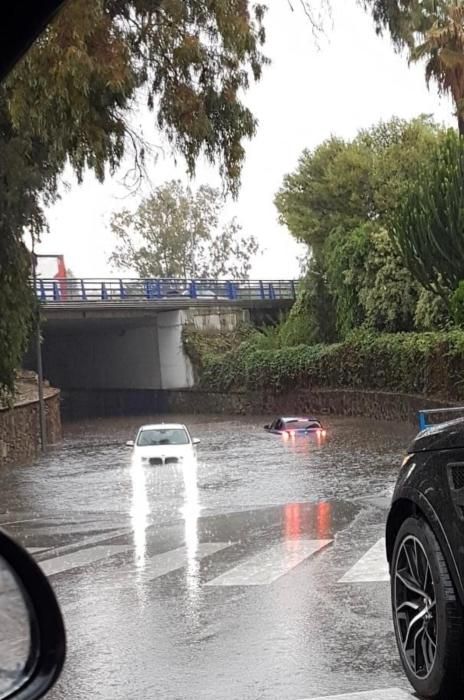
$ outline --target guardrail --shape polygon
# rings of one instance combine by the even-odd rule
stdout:
[[[144,279],[104,278],[97,279],[89,278],[73,278],[51,279],[38,278],[36,284],[36,294],[42,303],[60,303],[112,301],[139,301],[189,298],[195,300],[205,300],[252,301],[295,300],[298,282],[294,280],[239,280],[182,279],[148,278]]]
[[[419,430],[422,431],[434,424],[428,422],[428,418],[430,414],[439,414],[442,416],[447,413],[456,414],[461,413],[456,417],[464,417],[464,407],[449,407],[445,408],[433,409],[420,410],[418,413]]]

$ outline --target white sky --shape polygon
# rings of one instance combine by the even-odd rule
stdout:
[[[422,113],[431,114],[439,121],[453,122],[451,102],[439,98],[434,88],[428,91],[425,85],[423,67],[408,68],[406,57],[395,54],[389,39],[377,37],[370,17],[352,0],[333,0],[333,15],[325,35],[316,46],[308,23],[294,0],[295,12],[291,13],[286,0],[267,0],[270,7],[266,21],[268,39],[265,51],[272,61],[260,83],[252,87],[245,100],[259,120],[258,135],[248,145],[239,201],[227,203],[227,216],[236,215],[246,233],[255,234],[264,252],[254,263],[251,275],[256,278],[291,278],[299,273],[298,257],[302,251],[286,230],[278,224],[273,199],[285,174],[293,170],[303,149],[314,147],[333,133],[349,139],[359,130],[395,115],[409,119]],[[115,244],[108,224],[112,212],[126,206],[134,208],[141,196],[162,182],[174,178],[186,179],[183,162],[176,164],[172,155],[167,150],[150,168],[150,178],[136,195],[129,195],[121,182],[124,170],[101,186],[90,174],[80,186],[74,183],[71,173],[66,177],[71,188],[62,188],[62,199],[48,210],[50,233],[44,235],[37,253],[64,253],[66,264],[78,276],[108,276],[116,274],[106,262]],[[141,111],[132,121],[152,143],[161,143],[161,137],[155,130],[153,116]],[[199,164],[196,182],[219,185],[217,174],[204,164]]]

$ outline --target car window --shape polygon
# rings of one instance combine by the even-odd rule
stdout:
[[[321,428],[321,423],[318,421],[305,421],[307,422],[302,422],[300,427],[302,428],[309,429],[314,429]]]
[[[297,419],[287,421],[285,427],[291,430],[304,430],[321,428],[321,425],[319,421],[315,420]]]
[[[140,431],[137,441],[137,446],[178,445],[182,445],[189,444],[190,441],[187,432],[182,428],[168,428],[166,429],[148,429]]]

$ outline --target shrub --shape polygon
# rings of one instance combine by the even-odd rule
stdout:
[[[464,326],[464,281],[461,281],[451,297],[451,310],[454,322],[460,326]]]
[[[249,325],[245,323],[240,323],[232,330],[199,330],[192,324],[185,325],[182,331],[182,341],[184,350],[191,361],[197,375],[201,372],[206,358],[210,355],[219,355],[232,351],[237,348],[247,339],[257,332]]]
[[[352,334],[345,342],[328,345],[304,345],[274,349],[258,349],[251,343],[244,343],[237,349],[220,355],[208,354],[204,359],[200,380],[201,385],[215,391],[266,390],[277,393],[299,388],[323,387],[334,388],[353,388],[425,394],[459,400],[464,398],[464,331],[454,330],[444,333],[404,333],[377,335],[365,332]]]

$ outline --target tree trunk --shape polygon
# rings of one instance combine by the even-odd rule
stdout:
[[[458,114],[458,127],[460,136],[464,137],[464,115],[462,114]]]

